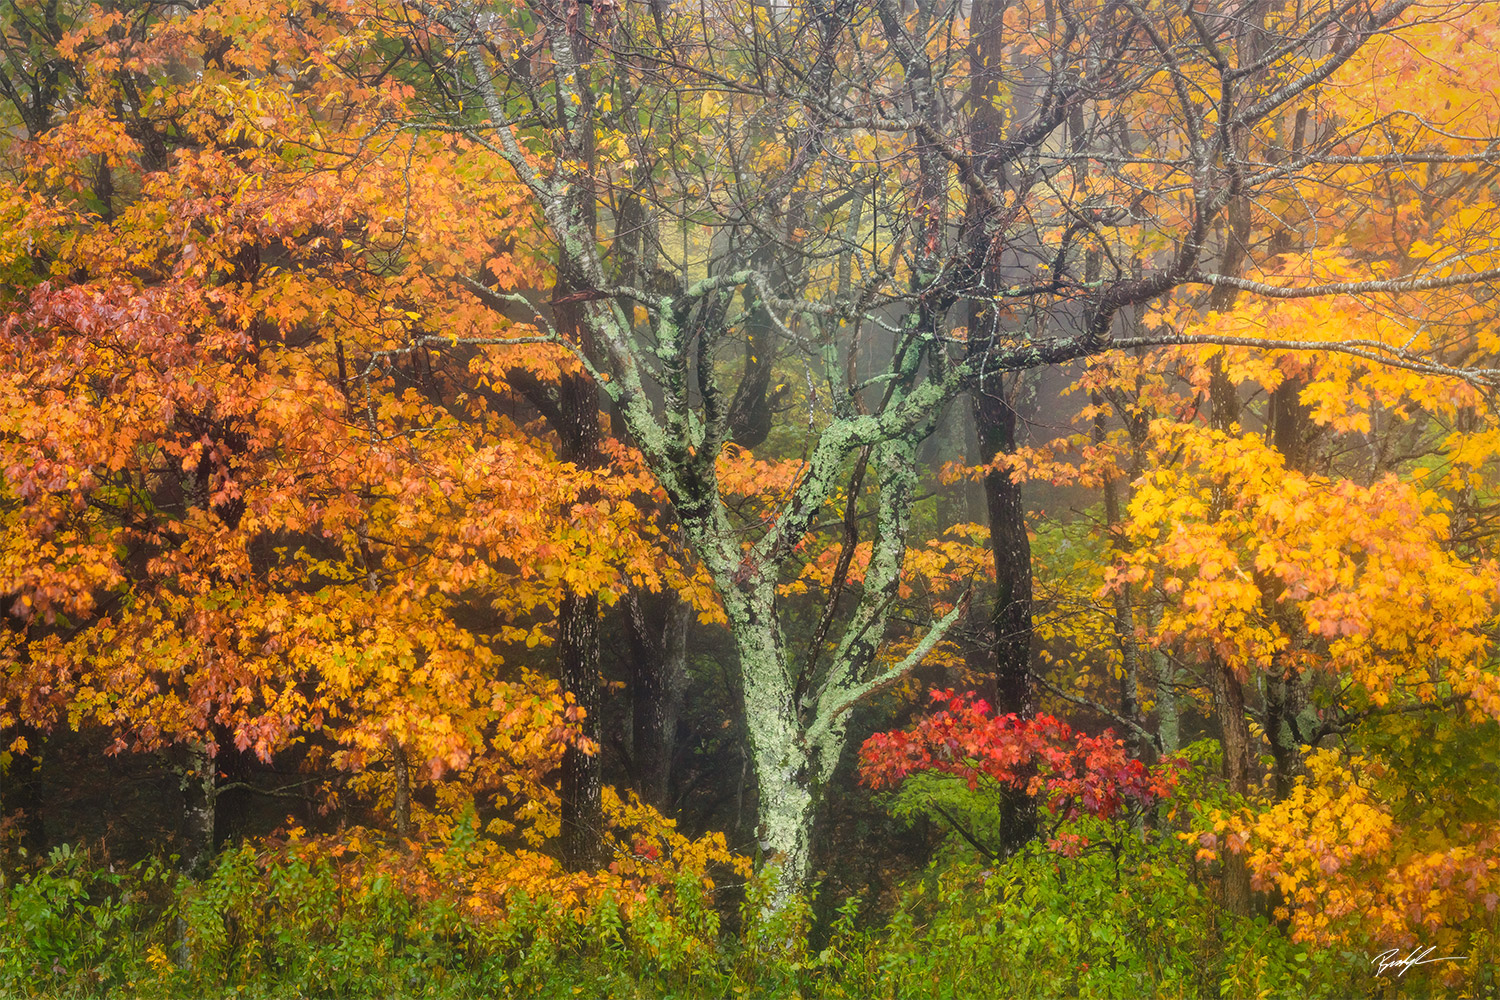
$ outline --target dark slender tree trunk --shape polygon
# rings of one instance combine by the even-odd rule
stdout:
[[[635,593],[625,604],[631,649],[632,742],[631,753],[636,792],[644,802],[664,811],[670,807],[671,770],[679,716],[686,685],[686,655],[688,630],[693,613],[691,607],[673,593],[652,594]]]
[[[744,293],[750,308],[744,320],[744,370],[730,403],[728,418],[734,442],[746,448],[753,448],[763,443],[771,428],[774,408],[778,405],[781,393],[771,389],[776,339],[774,322],[766,307],[752,289],[747,288]],[[754,264],[764,266],[765,260],[754,260]]]
[[[410,779],[409,759],[404,746],[392,736],[388,741],[393,779],[393,810],[398,851],[406,851],[411,837]]]
[[[1139,697],[1141,652],[1136,637],[1135,619],[1129,591],[1122,587],[1112,590],[1114,632],[1121,659],[1121,671],[1118,679],[1120,716],[1144,729]],[[1106,532],[1117,537],[1121,527],[1121,501],[1118,479],[1107,475],[1102,486],[1104,500]],[[1096,411],[1092,429],[1092,440],[1097,447],[1104,443],[1107,429],[1104,413],[1104,399],[1100,393],[1093,392],[1090,400]],[[1138,758],[1155,753],[1156,748],[1140,735],[1140,729],[1134,729],[1126,736]]]
[[[565,750],[562,771],[562,861],[570,871],[585,871],[599,867],[603,858],[600,743],[599,610],[598,596],[567,593],[558,604],[560,682],[583,711],[582,734],[590,743],[588,750],[572,744]],[[600,466],[603,462],[597,391],[591,380],[580,374],[565,376],[560,387],[561,408],[556,425],[562,442],[561,457],[582,466]],[[559,330],[579,330],[572,305],[556,309]]]
[[[1300,672],[1285,663],[1285,654],[1274,654],[1265,690],[1265,732],[1272,753],[1274,792],[1279,801],[1289,795],[1297,775],[1303,772],[1300,740],[1295,728],[1295,721],[1304,708],[1306,697],[1305,684]],[[1301,401],[1300,395],[1304,385],[1300,379],[1288,377],[1270,394],[1267,416],[1267,435],[1272,445],[1282,456],[1287,470],[1306,472],[1311,467],[1314,430],[1310,409]],[[1264,613],[1276,621],[1280,629],[1297,645],[1304,626],[1281,600],[1284,585],[1269,576],[1257,574]]]
[[[983,483],[998,585],[993,615],[996,680],[995,699],[998,711],[1030,715],[1034,710],[1034,693],[1030,675],[1032,580],[1029,542],[1020,485],[1007,471],[990,471]],[[1005,95],[1003,41],[1005,0],[976,0],[971,18],[969,132],[976,155],[998,148],[1004,139],[1005,118],[997,105]],[[998,373],[980,379],[970,392],[981,461],[1015,453],[1017,414],[1010,394],[1016,389]],[[963,241],[987,285],[1000,289],[1006,281],[1002,236],[1004,224],[985,203],[975,201],[968,206]],[[1004,318],[996,305],[974,298],[969,309],[970,354],[987,352],[1001,331]]]
[[[991,617],[995,705],[998,713],[1035,714],[1035,695],[1030,663],[1033,634],[1031,556],[1021,486],[1008,471],[991,470],[983,480],[997,588]],[[1005,120],[998,103],[1004,91],[1004,0],[976,0],[971,17],[969,131],[976,156],[999,147],[1004,138]],[[1010,394],[1018,387],[997,373],[980,378],[970,390],[981,461],[992,462],[996,456],[1015,454],[1017,414]],[[990,287],[1001,288],[1006,282],[1003,237],[1005,222],[983,203],[975,200],[967,208],[962,239],[976,270]],[[1026,796],[1014,795],[1005,804],[1002,816],[1002,848],[1013,851],[1035,835],[1037,822],[1034,804]],[[968,310],[970,355],[985,354],[999,335],[1004,318],[995,304],[974,298]]]
[[[599,606],[597,595],[562,594],[557,619],[559,681],[583,713],[582,734],[592,745],[586,750],[572,744],[564,750],[561,779],[562,821],[561,859],[568,870],[585,871],[598,867],[603,855],[599,717],[601,712],[599,674]],[[510,384],[540,411],[560,440],[559,457],[584,468],[601,466],[606,462],[600,448],[602,439],[597,388],[583,373],[565,374],[554,387],[519,371],[511,373]],[[576,304],[560,301],[553,309],[558,330],[575,337],[582,336]],[[563,301],[580,283],[565,273],[559,276],[556,298]]]
[[[1210,655],[1208,666],[1216,716],[1221,729],[1225,774],[1231,793],[1242,796],[1248,793],[1251,768],[1250,738],[1243,685],[1233,668],[1216,655]],[[1227,227],[1218,269],[1223,274],[1238,275],[1248,257],[1252,223],[1251,202],[1243,194],[1231,198],[1225,208]],[[1213,358],[1210,380],[1210,421],[1213,429],[1231,435],[1239,429],[1240,403],[1237,387],[1225,373],[1222,354]],[[1249,915],[1251,903],[1248,863],[1245,854],[1227,850],[1222,853],[1224,905],[1232,914]],[[1239,292],[1228,286],[1217,286],[1209,296],[1209,310],[1222,313],[1231,310]],[[1255,42],[1251,19],[1264,16],[1264,4],[1257,4],[1244,24],[1246,35],[1237,42],[1253,59]],[[1212,499],[1214,517],[1227,508],[1230,500],[1221,487],[1215,487]],[[1243,134],[1238,140],[1241,157],[1248,152]]]
[[[599,665],[599,605],[597,596],[566,593],[559,604],[559,643],[561,683],[584,713],[582,735],[592,743],[587,751],[575,745],[565,749],[562,771],[562,862],[571,871],[585,871],[599,867],[603,857],[600,756],[598,752],[600,704]],[[599,389],[583,371],[563,376],[552,421],[561,441],[560,457],[581,467],[600,467],[606,463],[600,449]],[[557,330],[588,356],[593,350],[581,304],[572,294],[594,292],[572,255],[560,252],[558,276],[554,291],[553,310]],[[597,203],[591,180],[597,157],[593,128],[586,128],[569,138],[584,166],[573,189],[569,211],[589,234],[597,233]],[[592,14],[581,11],[569,25],[570,42],[587,68],[593,43],[589,30]],[[587,80],[579,80],[579,121],[590,121],[595,96]]]
[[[603,861],[601,804],[602,778],[597,748],[600,740],[599,709],[599,674],[598,599],[596,595],[569,595],[563,598],[560,607],[561,683],[585,712],[581,723],[582,735],[592,743],[591,753],[572,745],[565,751],[562,772],[562,856],[564,864],[570,871],[587,871],[600,867]]]
[[[1221,729],[1225,777],[1231,792],[1240,796],[1248,794],[1251,769],[1249,748],[1250,737],[1246,720],[1243,686],[1229,664],[1216,655],[1210,657],[1209,667],[1216,713]],[[1224,907],[1236,915],[1249,915],[1251,905],[1249,874],[1246,855],[1226,848],[1222,853]]]
[[[984,485],[997,585],[993,614],[996,691],[996,709],[1002,713],[1032,714],[1036,703],[1030,669],[1030,658],[1033,635],[1031,553],[1020,484],[1006,471],[991,471],[985,476]],[[989,456],[1015,454],[1017,412],[1004,396],[997,378],[992,392],[982,389],[974,394],[974,411],[982,451]]]
[[[990,471],[983,480],[997,584],[992,620],[995,676],[994,699],[997,713],[1029,717],[1035,713],[1035,691],[1029,663],[1033,636],[1031,554],[1020,485],[1008,471]],[[993,391],[977,390],[973,404],[981,451],[988,456],[1015,454],[1017,413],[1003,394],[999,378],[994,379]],[[1002,849],[1015,851],[1037,834],[1037,818],[1034,801],[1018,793],[1007,795],[1002,815]]]
[[[557,622],[560,683],[583,711],[583,735],[593,744],[587,751],[571,744],[563,753],[561,793],[564,825],[560,858],[569,870],[584,871],[597,867],[602,856],[601,763],[598,752],[600,704],[599,665],[599,606],[597,596],[565,593],[560,601]],[[560,440],[559,457],[586,469],[605,465],[597,390],[593,382],[581,373],[565,374],[555,386],[540,381],[520,370],[508,374],[510,385],[540,411]],[[582,337],[577,304],[565,301],[571,289],[581,287],[576,278],[565,273],[559,275],[554,312],[556,328],[572,337]]]

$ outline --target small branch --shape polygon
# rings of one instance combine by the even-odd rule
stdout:
[[[1178,346],[1223,346],[1246,347],[1267,350],[1320,351],[1350,355],[1378,364],[1425,374],[1458,379],[1483,390],[1493,391],[1500,387],[1500,368],[1458,368],[1427,360],[1400,349],[1381,345],[1359,346],[1349,341],[1315,341],[1268,339],[1249,337],[1168,333],[1142,337],[1117,339],[1108,345],[1113,348],[1125,350],[1141,347]]]
[[[941,815],[958,834],[985,857],[990,860],[1000,860],[1001,854],[983,845],[943,807],[933,801],[932,808]]]
[[[894,685],[918,666],[967,610],[973,593],[971,589],[966,591],[952,609],[942,618],[935,622],[917,646],[895,666],[876,677],[843,689],[843,698],[833,709],[825,711],[820,707],[815,720],[803,737],[804,744],[814,744],[826,733],[832,729],[837,720],[864,698]]]
[[[1146,729],[1138,723],[1097,702],[1068,694],[1045,679],[1038,677],[1038,684],[1054,695],[1079,706],[1088,708],[1123,725],[1142,737],[1159,751],[1160,747],[1157,735]]]
[[[1316,747],[1326,736],[1343,734],[1351,727],[1369,718],[1390,715],[1409,714],[1446,709],[1462,704],[1471,699],[1464,695],[1453,695],[1438,701],[1398,706],[1374,706],[1359,712],[1343,714],[1336,718],[1323,721],[1307,738],[1302,737],[1294,723],[1294,733],[1304,745]]]
[[[1306,286],[1281,286],[1220,274],[1196,272],[1185,277],[1184,283],[1208,285],[1214,287],[1227,287],[1270,298],[1289,299],[1376,293],[1395,294],[1443,289],[1473,284],[1483,284],[1500,280],[1500,268],[1470,273],[1428,278],[1370,280],[1355,282],[1337,282]]]
[[[532,318],[555,338],[555,331],[536,307],[534,303],[521,294],[500,292],[466,276],[457,275],[454,280],[481,301],[480,302],[495,312],[506,315],[506,306],[519,306],[531,314]]]
[[[231,791],[245,791],[275,797],[306,799],[310,796],[305,792],[294,792],[287,789],[300,788],[311,783],[314,778],[278,789],[262,788],[246,782],[233,782],[217,786],[214,794],[221,794]]]

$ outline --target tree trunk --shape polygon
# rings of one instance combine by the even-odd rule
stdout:
[[[1238,797],[1248,794],[1250,771],[1250,742],[1242,684],[1230,666],[1215,655],[1210,657],[1209,668],[1216,712],[1221,729],[1225,775],[1230,791]],[[1250,912],[1250,886],[1247,859],[1243,853],[1225,849],[1222,853],[1224,906],[1232,913],[1246,917]]]
[[[509,383],[542,413],[560,441],[559,456],[581,467],[599,467],[606,461],[599,448],[602,440],[597,389],[593,381],[583,374],[564,374],[555,388],[521,371],[507,373]],[[584,735],[598,745],[600,705],[597,595],[564,594],[559,603],[557,626],[560,683],[584,712]],[[603,856],[600,755],[571,745],[564,750],[561,791],[563,819],[561,859],[568,870],[583,871],[597,867]],[[557,328],[572,337],[584,339],[584,328],[576,303],[561,303],[554,308]],[[579,281],[560,272],[556,297],[562,300]]]
[[[1273,670],[1265,682],[1265,730],[1273,758],[1274,792],[1279,801],[1289,795],[1297,775],[1302,772],[1301,742],[1294,729],[1296,719],[1303,709],[1306,699],[1305,685],[1299,671],[1284,664],[1285,653],[1276,653],[1272,659]],[[1282,456],[1287,470],[1305,472],[1311,467],[1314,427],[1310,410],[1300,399],[1303,381],[1288,376],[1270,395],[1267,416],[1267,434],[1273,446]],[[1284,585],[1269,576],[1257,573],[1256,578],[1261,590],[1264,613],[1295,643],[1304,627],[1280,600]]]
[[[1274,676],[1267,679],[1265,694],[1266,734],[1273,758],[1274,793],[1278,801],[1290,796],[1297,775],[1302,772],[1301,744],[1292,727],[1301,710],[1302,691],[1299,676],[1290,672],[1285,676]]]
[[[779,909],[793,894],[805,888],[811,872],[811,846],[824,773],[818,773],[798,721],[793,686],[775,613],[774,585],[764,583],[727,596],[726,607],[739,655],[748,735],[758,788],[757,834],[760,868],[776,870],[777,886],[770,908]],[[816,761],[827,772],[836,761]]]
[[[562,771],[562,862],[569,871],[588,871],[603,864],[600,740],[599,630],[597,594],[579,595],[565,594],[559,604],[559,642],[561,683],[584,713],[583,736],[592,742],[591,753],[571,745],[565,750]],[[561,440],[561,458],[583,467],[602,467],[598,387],[586,373],[565,374],[559,384],[554,426]],[[588,355],[593,351],[583,305],[569,296],[594,288],[587,275],[578,269],[578,255],[561,251],[552,307],[557,330]],[[568,199],[568,214],[578,222],[572,235],[587,233],[591,241],[597,232],[597,203],[592,181],[597,160],[594,130],[589,127],[577,130],[568,140],[583,169],[577,174]],[[569,41],[586,66],[592,50],[591,16],[579,10],[577,18],[568,22]],[[587,121],[595,103],[593,91],[586,83],[576,91],[582,103],[579,111]],[[559,125],[569,128],[567,111],[559,107]]]
[[[593,744],[587,752],[574,744],[564,751],[561,786],[562,814],[561,859],[566,869],[578,872],[596,869],[603,864],[601,759],[598,750],[600,738],[599,631],[599,604],[597,595],[565,594],[559,604],[560,683],[583,712],[582,735]],[[561,441],[560,457],[581,467],[600,467],[605,461],[599,449],[602,437],[597,385],[583,372],[562,376],[552,423]],[[553,307],[558,330],[587,349],[586,323],[576,303],[559,303]],[[570,293],[589,287],[587,281],[561,266],[554,298],[564,301]],[[592,195],[583,211],[592,230]]]
[[[598,599],[596,595],[568,595],[562,599],[559,610],[562,686],[584,710],[581,734],[593,744],[592,753],[570,745],[565,752],[562,770],[562,826],[561,847],[564,866],[571,871],[591,871],[603,865],[602,817],[602,779],[597,748],[600,740],[599,703]]]
[[[770,909],[777,910],[796,893],[806,888],[812,874],[811,846],[819,803],[817,794],[805,775],[806,763],[798,761],[799,753],[779,751],[775,745],[759,746],[752,740],[761,806],[758,811],[759,824],[757,832],[762,871],[774,871],[777,884]]]
[[[388,741],[393,779],[393,812],[398,851],[406,851],[411,837],[410,781],[409,760],[404,747],[395,737],[390,737]]]
[[[606,461],[600,451],[601,433],[597,388],[584,374],[565,374],[554,388],[517,371],[512,383],[545,417],[560,440],[559,456],[581,467],[598,467]],[[565,593],[559,604],[558,619],[560,683],[584,712],[584,735],[598,745],[600,704],[597,596]],[[562,862],[569,870],[584,871],[597,867],[602,859],[601,775],[599,754],[570,745],[564,751],[561,792],[563,816]],[[554,307],[558,329],[580,339],[584,334],[577,305],[569,303]],[[564,298],[577,281],[560,273],[557,298]]]
[[[583,712],[582,734],[592,745],[588,751],[571,744],[565,749],[562,770],[562,862],[569,871],[595,870],[603,863],[601,759],[597,749],[600,741],[599,626],[598,595],[565,594],[560,601],[558,611],[560,682]],[[565,377],[560,431],[564,444],[562,456],[581,465],[600,463],[598,410],[593,384],[581,376]]]
[[[215,751],[211,744],[196,740],[187,744],[187,757],[181,773],[181,786],[184,798],[183,828],[185,847],[183,858],[183,869],[192,879],[202,879],[212,872],[216,843],[215,813],[216,809],[217,774]]]
[[[631,664],[632,730],[631,757],[637,792],[642,801],[664,811],[669,808],[672,757],[675,749],[676,730],[686,684],[687,635],[693,614],[692,607],[670,592],[654,595],[633,593],[625,603],[632,650]]]
[[[1175,687],[1176,679],[1176,669],[1170,658],[1160,648],[1152,647],[1149,655],[1153,670],[1156,695],[1158,741],[1163,755],[1169,756],[1175,754],[1181,746],[1180,727],[1180,714]],[[1153,598],[1147,609],[1147,620],[1148,634],[1156,636],[1164,609],[1159,598]]]
[[[192,881],[200,881],[213,874],[216,844],[217,769],[215,749],[208,743],[194,740],[186,745],[186,758],[180,766],[179,775],[183,797],[182,829],[184,852],[181,861],[183,873]],[[187,925],[185,918],[179,915],[175,921],[173,949],[177,965],[187,969],[192,963],[192,954],[188,946]]]
[[[1007,471],[991,470],[983,482],[997,586],[992,616],[994,700],[998,713],[1035,714],[1035,694],[1029,666],[1033,636],[1031,555],[1020,483]],[[994,150],[1004,142],[1006,121],[999,104],[1005,91],[1004,24],[1005,0],[976,0],[971,17],[969,135],[977,157]],[[997,373],[981,379],[971,388],[972,410],[982,462],[1015,453],[1017,415],[1004,378]],[[1007,284],[1002,235],[1005,224],[988,206],[976,200],[967,205],[962,241],[989,286],[998,289]],[[1035,803],[1024,794],[1007,794],[1001,811],[1001,848],[1012,852],[1037,834]],[[969,356],[986,353],[999,335],[1002,318],[998,305],[975,298],[969,303]]]
[[[1140,727],[1142,723],[1139,695],[1141,652],[1136,637],[1136,628],[1129,590],[1123,586],[1112,591],[1113,627],[1121,659],[1121,670],[1118,678],[1120,716]],[[1121,508],[1118,480],[1107,474],[1102,485],[1104,501],[1106,534],[1117,537],[1121,522]],[[1101,446],[1107,438],[1103,396],[1095,390],[1090,401],[1096,410],[1092,430],[1092,440],[1096,447]],[[1155,750],[1136,728],[1125,735],[1137,757],[1145,757]]]
[[[1029,541],[1020,484],[1006,471],[989,471],[983,482],[998,589],[993,613],[996,681],[995,701],[998,711],[1029,715],[1034,712],[1035,698],[1030,671],[1032,635],[1032,576]],[[977,155],[999,148],[1005,139],[1006,119],[997,104],[1006,93],[1003,39],[1005,0],[977,0],[971,17],[969,134]],[[981,460],[991,462],[998,454],[1011,455],[1015,453],[1017,413],[1003,377],[998,373],[982,378],[970,391]],[[1002,288],[1007,282],[1003,252],[997,251],[1004,221],[995,217],[993,210],[976,200],[966,210],[963,240],[991,288]],[[996,304],[974,298],[968,308],[970,357],[987,353],[1001,331],[1002,315]]]
[[[1029,665],[1033,635],[1031,555],[1020,486],[1007,471],[990,471],[983,480],[997,584],[992,620],[995,711],[1029,717],[1035,713],[1035,692]],[[981,386],[973,395],[973,408],[981,452],[990,461],[998,454],[1014,455],[1017,413],[1005,397],[999,377],[993,378],[991,388]],[[1037,834],[1036,804],[1029,796],[1018,793],[1005,793],[1001,821],[1001,847],[1008,852],[1015,851]]]
[[[765,305],[753,291],[746,288],[747,312],[744,321],[744,371],[729,405],[728,419],[734,442],[744,447],[753,448],[763,443],[771,429],[773,413],[782,394],[771,389],[775,351],[775,324]],[[763,267],[766,260],[752,262]]]
[[[1012,712],[1025,716],[1034,713],[1035,698],[1030,670],[1030,658],[1033,635],[1031,553],[1020,484],[1006,471],[991,471],[983,478],[997,583],[993,616],[996,665],[996,709],[1002,713]],[[997,454],[1014,455],[1016,447],[1016,412],[996,384],[993,391],[980,390],[974,394],[974,410],[982,451],[992,459]]]

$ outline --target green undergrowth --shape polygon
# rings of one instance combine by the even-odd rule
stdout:
[[[1037,849],[996,865],[950,856],[905,890],[893,912],[876,916],[849,899],[818,923],[805,900],[767,916],[770,887],[759,881],[747,885],[737,919],[730,921],[687,880],[668,903],[655,895],[627,912],[609,901],[583,914],[518,894],[500,916],[474,918],[453,902],[410,899],[394,881],[376,879],[354,892],[327,861],[258,853],[249,845],[223,854],[212,876],[192,883],[151,862],[121,872],[95,865],[83,851],[62,848],[7,874],[0,900],[0,997],[428,997],[649,998],[760,997],[957,998],[990,997],[1351,997],[1496,996],[1493,967],[1474,955],[1445,986],[1429,965],[1377,980],[1366,954],[1295,946],[1267,920],[1229,918],[1185,869],[1160,852],[1098,853],[1067,860]]]

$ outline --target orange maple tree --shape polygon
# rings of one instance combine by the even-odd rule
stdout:
[[[547,643],[560,596],[670,586],[712,611],[703,584],[656,540],[655,488],[621,446],[597,469],[559,461],[553,440],[515,412],[506,378],[556,379],[578,365],[560,349],[538,345],[491,309],[453,294],[453,274],[484,273],[497,296],[551,280],[509,169],[474,144],[439,134],[388,136],[384,123],[410,114],[413,87],[378,71],[380,38],[335,7],[301,11],[228,1],[165,17],[148,9],[92,12],[53,40],[56,57],[81,68],[42,131],[9,145],[19,167],[2,196],[22,243],[10,243],[0,364],[0,588],[8,623],[0,635],[0,728],[100,724],[116,735],[115,750],[192,744],[209,796],[222,742],[266,759],[295,745],[352,776],[345,791],[409,813],[406,776],[435,786],[439,809],[417,812],[417,830],[445,836],[466,803],[509,818],[493,829],[557,833],[551,776],[581,714],[555,682],[529,667],[526,650]],[[10,749],[25,750],[28,737],[11,730]]]

